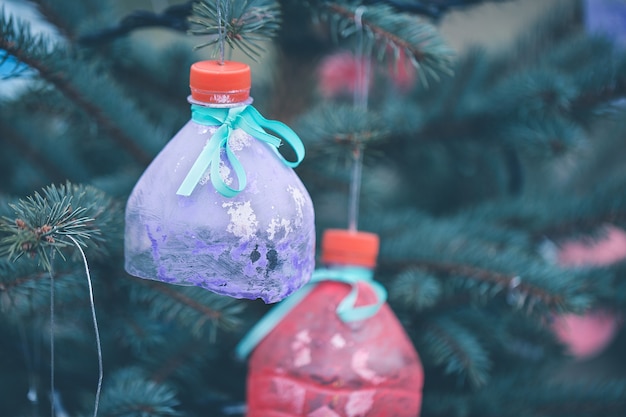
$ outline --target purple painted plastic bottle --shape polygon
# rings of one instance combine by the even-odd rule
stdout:
[[[228,137],[228,147],[244,169],[247,180],[244,189],[234,196],[225,196],[212,184],[211,170],[207,169],[189,195],[177,195],[179,189],[199,155],[219,127],[200,123],[192,119],[175,135],[144,172],[129,197],[126,209],[125,254],[125,268],[128,273],[135,276],[174,284],[199,286],[219,294],[237,298],[262,299],[267,303],[278,302],[308,282],[314,269],[315,236],[313,207],[309,194],[292,168],[283,163],[274,148],[236,127]],[[190,75],[191,103],[202,107],[219,108],[233,108],[249,105],[250,69],[246,64],[234,62],[201,61],[192,65]],[[223,148],[219,157],[219,174],[224,184],[237,188],[239,179]]]

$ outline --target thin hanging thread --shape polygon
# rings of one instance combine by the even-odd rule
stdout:
[[[75,245],[78,249],[82,257],[85,269],[89,290],[90,302],[92,317],[96,339],[97,351],[98,357],[99,375],[95,400],[93,417],[96,417],[98,411],[103,378],[103,369],[102,352],[99,329],[96,315],[93,288],[87,259],[84,252],[78,242],[71,236],[67,236]]]
[[[55,326],[54,303],[54,274],[51,266],[49,270],[50,284],[50,397],[51,417],[55,417],[55,403],[54,399],[55,387],[55,366],[54,359],[55,361],[54,336]],[[51,258],[54,259],[54,252],[52,252]]]
[[[368,103],[370,68],[371,69],[369,57],[364,55],[364,39],[362,17],[368,7],[360,6],[355,10],[355,23],[357,30],[356,75],[353,103],[354,107],[359,108],[366,112]],[[352,153],[352,172],[350,186],[348,222],[348,229],[351,231],[357,231],[358,227],[358,223],[360,199],[360,194],[362,179],[363,153],[363,144],[359,141],[355,141]]]
[[[218,42],[220,58],[219,64],[224,66],[225,56],[225,21],[222,25],[223,16],[222,18],[222,0],[216,0],[217,7],[218,21],[218,35],[219,37]]]

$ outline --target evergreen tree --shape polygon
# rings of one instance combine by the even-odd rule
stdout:
[[[490,52],[477,48],[456,57],[437,33],[437,23],[448,11],[471,7],[480,1],[232,1],[226,39],[253,68],[255,106],[267,117],[287,122],[304,141],[308,154],[297,171],[314,199],[317,231],[348,227],[350,184],[355,148],[364,155],[358,228],[378,233],[382,244],[376,277],[390,292],[389,302],[418,350],[426,372],[422,417],[551,416],[626,416],[626,338],[619,326],[626,309],[626,264],[596,246],[587,265],[567,266],[585,259],[567,260],[568,241],[599,245],[618,233],[610,251],[620,249],[620,228],[626,228],[626,172],[622,163],[626,133],[626,54],[612,39],[585,31],[582,4],[568,0],[502,51]],[[1,97],[0,102],[0,249],[0,415],[8,416],[91,416],[99,375],[98,346],[104,372],[98,416],[220,416],[244,414],[246,364],[234,359],[234,346],[270,307],[258,301],[229,299],[200,288],[175,286],[133,277],[124,272],[123,231],[125,200],[144,169],[189,117],[188,78],[191,63],[207,58],[208,48],[193,47],[216,39],[215,1],[180,2],[160,12],[129,11],[125,2],[30,0],[38,19],[52,29],[49,35],[36,34],[28,20],[0,10]],[[568,314],[606,314],[616,334],[609,347],[590,360],[577,359],[552,326]],[[327,59],[343,51],[353,53],[358,70],[359,58],[372,59],[370,96],[354,99],[353,91],[318,84],[318,66],[325,62],[336,77],[341,67]],[[259,25],[256,16],[275,19],[272,24]],[[95,315],[90,308],[90,295],[95,299]]]

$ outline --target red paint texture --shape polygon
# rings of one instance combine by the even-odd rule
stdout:
[[[420,411],[424,378],[421,362],[412,344],[395,315],[386,303],[372,318],[345,324],[340,320],[335,311],[338,304],[350,292],[350,285],[326,281],[319,284],[259,343],[250,358],[247,392],[248,417],[278,417],[297,416],[320,417],[417,417]],[[360,282],[357,305],[373,304],[377,297],[368,283]]]

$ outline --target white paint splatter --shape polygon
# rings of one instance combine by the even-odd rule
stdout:
[[[341,349],[342,348],[346,345],[345,339],[338,333],[332,337],[330,341],[333,347],[337,349]]]
[[[321,407],[316,409],[307,415],[307,417],[340,417],[342,416],[331,409],[327,406],[323,406]]]
[[[205,185],[210,182],[210,171],[208,168],[206,171],[199,181],[199,185]]]
[[[302,222],[303,216],[303,209],[306,200],[305,197],[300,190],[290,185],[286,190],[291,194],[296,205],[296,209],[297,213],[295,220],[294,220],[297,226]]]
[[[273,240],[279,230],[284,230],[284,234],[283,238],[287,237],[288,234],[292,231],[291,224],[290,220],[286,219],[282,219],[278,220],[278,218],[272,218],[268,227],[267,231],[269,240]]]
[[[222,160],[220,160],[219,165],[219,174],[222,180],[226,185],[231,186],[233,182],[233,178],[231,176],[231,170],[226,163]],[[199,181],[199,185],[204,185],[208,183],[211,179],[211,170],[212,169],[208,168],[203,175]]]
[[[230,186],[232,184],[233,180],[230,176],[231,171],[229,167],[225,164],[225,162],[220,160],[219,168],[219,172],[220,176],[226,185]]]
[[[228,208],[227,212],[230,217],[230,222],[227,226],[226,230],[238,237],[248,239],[254,236],[257,230],[258,222],[255,214],[251,206],[250,201],[245,202],[226,202],[222,204],[222,208]]]
[[[354,354],[351,361],[351,367],[360,377],[377,385],[385,381],[387,378],[377,375],[375,371],[367,367],[367,363],[369,356],[369,352],[362,349],[358,349]]]
[[[302,330],[296,334],[295,340],[292,342],[291,347],[294,353],[294,366],[299,367],[304,366],[312,362],[311,351],[309,347],[311,340],[308,330]]]
[[[347,403],[345,407],[346,417],[361,417],[366,415],[370,410],[374,402],[374,398],[375,390],[364,390],[362,391],[357,391],[350,393]]]
[[[279,397],[282,404],[287,403],[291,406],[289,408],[294,410],[296,415],[300,415],[303,411],[306,394],[306,389],[298,384],[298,382],[280,378],[273,378],[272,380],[277,397]]]
[[[311,356],[311,352],[309,348],[305,348],[303,347],[295,352],[294,365],[296,367],[301,367],[310,364],[312,360]]]
[[[233,99],[230,94],[221,94],[213,93],[211,96],[211,100],[213,103],[220,104],[228,104],[233,103]]]
[[[244,131],[240,129],[235,129],[231,134],[228,140],[228,143],[232,151],[240,151],[244,148],[250,146],[252,137]]]

